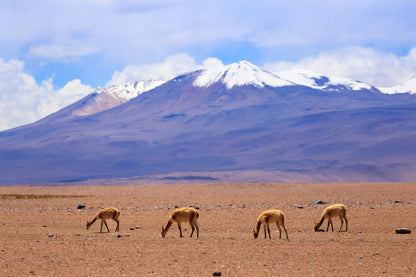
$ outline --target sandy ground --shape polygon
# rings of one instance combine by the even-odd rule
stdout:
[[[132,180],[132,185],[114,186],[9,187],[0,187],[0,194],[5,198],[16,198],[5,194],[61,195],[65,197],[49,197],[42,199],[0,199],[0,276],[213,276],[213,272],[220,272],[224,276],[416,276],[416,183],[346,184],[198,184],[186,185],[134,185]],[[181,207],[190,205],[198,207],[200,212],[200,236],[189,238],[190,228],[186,225],[183,238],[179,238],[179,232],[175,224],[163,239],[159,230],[166,223],[175,206]],[[331,203],[344,203],[348,208],[349,232],[313,232],[313,225],[319,218],[324,208]],[[285,213],[289,239],[280,239],[276,227],[272,226],[272,240],[264,239],[263,230],[257,240],[252,237],[258,215],[266,209],[280,209]],[[90,230],[86,230],[86,222],[102,208],[111,206],[120,208],[120,233],[115,233],[115,221],[108,221],[111,233],[100,233],[100,222],[95,223]],[[411,228],[412,234],[396,234],[395,229],[402,227]],[[315,205],[312,201],[320,199],[327,204]],[[340,222],[337,217],[334,221],[334,227],[338,230]],[[87,207],[83,210],[76,209],[80,203]],[[88,197],[72,197],[78,195]]]

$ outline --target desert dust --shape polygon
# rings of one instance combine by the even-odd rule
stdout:
[[[22,186],[0,187],[0,276],[251,276],[416,276],[416,183],[355,183],[295,184],[265,183],[157,185],[135,185],[133,179],[130,185],[115,185],[42,186],[36,187]],[[183,238],[179,237],[178,227],[174,223],[163,239],[160,232],[175,208],[193,206],[201,213],[198,219],[199,237],[189,237],[192,228],[186,223],[182,224]],[[259,214],[267,209],[278,209],[284,212],[289,241],[284,234],[280,240],[276,225],[271,225],[271,239],[265,239],[262,227],[258,238],[254,239],[253,233]],[[338,232],[340,221],[339,217],[333,218],[334,232],[314,232],[314,226],[327,205],[341,203],[347,206],[348,232]],[[115,232],[116,222],[110,219],[106,221],[111,232],[104,227],[100,234],[100,219],[87,230],[86,223],[94,217],[99,210],[107,207],[115,207],[120,210],[120,232]],[[410,228],[411,234],[395,234],[396,228]],[[320,229],[326,229],[327,224],[325,220]],[[321,200],[324,204],[313,204],[317,200]]]

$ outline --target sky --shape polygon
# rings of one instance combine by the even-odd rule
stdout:
[[[214,60],[226,64],[246,60],[272,72],[287,69],[299,68],[312,70],[325,75],[351,78],[376,86],[387,87],[402,84],[416,74],[416,0],[406,0],[214,0],[208,1],[190,0],[37,0],[1,0],[0,8],[0,131],[36,121],[84,97],[96,88],[146,79],[168,80],[180,74],[202,68]]]

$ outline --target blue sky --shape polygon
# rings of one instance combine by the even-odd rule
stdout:
[[[270,71],[291,68],[306,68],[325,74],[351,78],[377,86],[393,86],[404,82],[416,74],[416,1],[412,0],[321,0],[309,1],[252,0],[173,1],[150,0],[142,1],[124,0],[2,0],[0,4],[0,88],[0,131],[35,121],[79,99],[98,87],[143,79],[169,79],[181,73],[200,68],[208,58],[216,58],[227,64],[245,59]]]

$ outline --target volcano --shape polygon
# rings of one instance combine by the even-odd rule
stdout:
[[[91,110],[91,95],[35,123],[0,132],[0,185],[64,182],[104,178],[135,178],[144,182],[193,182],[198,181],[221,182],[293,182],[416,181],[416,96],[412,94],[384,94],[374,87],[357,82],[333,83],[334,79],[323,76],[314,77],[299,84],[287,78],[270,73],[246,61],[234,64],[201,70],[184,74],[140,94],[130,100]],[[310,80],[314,85],[306,85]]]

